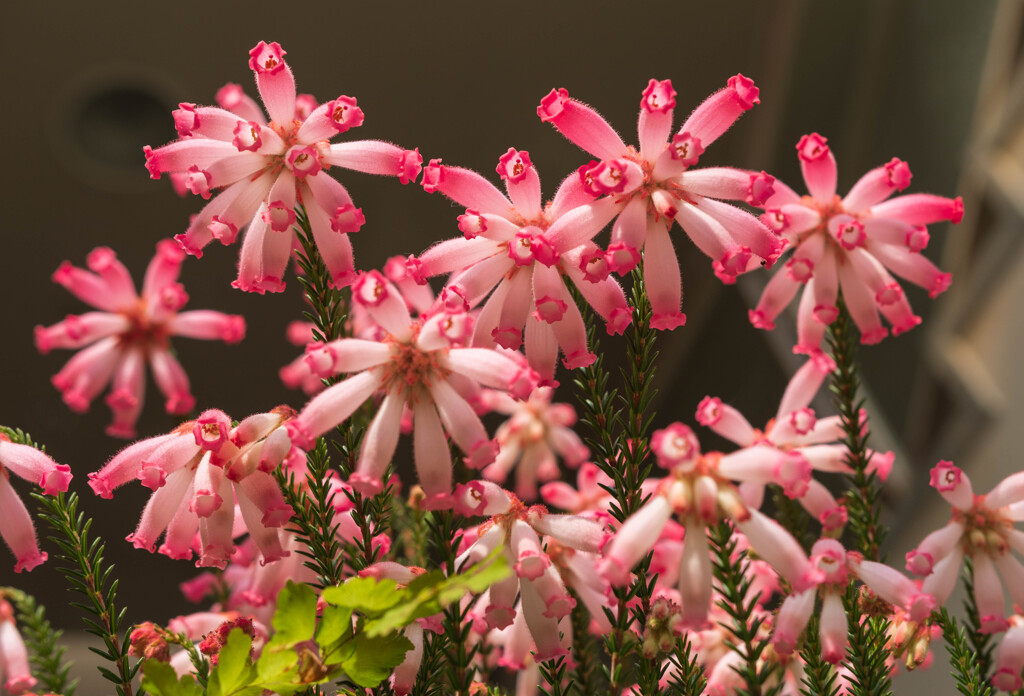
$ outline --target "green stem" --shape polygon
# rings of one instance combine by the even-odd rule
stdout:
[[[0,588],[0,598],[7,597],[17,610],[17,618],[21,634],[29,651],[33,674],[40,682],[47,692],[69,696],[73,696],[77,680],[69,680],[70,663],[64,661],[66,647],[58,643],[64,631],[54,630],[47,618],[45,608],[37,602],[34,597],[15,588]]]

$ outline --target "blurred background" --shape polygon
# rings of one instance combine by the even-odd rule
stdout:
[[[839,191],[845,191],[866,171],[897,156],[909,162],[915,177],[908,191],[963,197],[967,214],[958,227],[934,226],[927,254],[955,276],[951,290],[935,300],[908,285],[910,302],[925,321],[919,329],[861,352],[875,447],[897,451],[896,467],[887,490],[890,558],[900,567],[903,553],[948,518],[948,507],[927,486],[927,471],[939,459],[951,459],[969,472],[979,492],[1016,469],[1024,376],[1018,351],[1024,344],[1024,272],[1018,243],[1024,211],[1024,84],[1022,3],[1012,0],[869,0],[862,2],[691,2],[648,0],[629,8],[613,2],[308,2],[295,5],[204,3],[200,10],[126,1],[11,4],[1,29],[8,52],[3,119],[6,272],[0,278],[5,305],[0,423],[24,429],[77,474],[73,484],[121,572],[120,600],[131,622],[166,619],[194,609],[178,598],[176,583],[194,574],[192,566],[135,550],[123,539],[134,527],[148,490],[129,485],[111,502],[93,497],[85,478],[125,444],[102,434],[111,414],[100,398],[86,416],[69,411],[49,382],[71,353],[37,354],[31,331],[87,309],[49,278],[64,259],[81,266],[94,246],[110,246],[139,281],[158,241],[183,231],[203,201],[175,196],[168,181],[149,180],[141,149],[175,139],[170,111],[181,101],[210,104],[222,84],[235,81],[256,97],[247,51],[261,39],[283,45],[300,90],[325,101],[341,94],[357,97],[367,122],[345,139],[382,138],[494,177],[496,160],[511,146],[529,151],[549,197],[560,180],[589,158],[536,116],[535,105],[554,86],[592,105],[633,143],[640,95],[649,78],[671,79],[677,93],[676,122],[738,72],[756,81],[762,101],[704,155],[700,163],[765,170],[803,192],[794,145],[805,132],[826,135],[839,163]],[[757,426],[773,416],[784,385],[799,362],[789,351],[796,333],[791,321],[770,334],[750,327],[746,316],[768,276],[756,272],[727,287],[713,277],[709,261],[678,233],[688,325],[660,338],[658,425],[692,418],[698,400],[710,393],[739,408]],[[181,276],[194,308],[245,314],[249,335],[237,346],[177,339],[175,348],[191,379],[199,410],[217,406],[237,418],[284,403],[300,408],[306,398],[281,386],[276,371],[297,354],[283,333],[304,307],[294,276],[283,295],[250,296],[231,288],[239,249],[213,244],[201,260],[187,259]],[[390,255],[418,253],[435,241],[456,236],[458,207],[415,186],[345,171],[339,175],[368,220],[353,240],[359,268],[379,267]],[[0,551],[0,585],[15,584],[37,593],[58,625],[79,628],[52,561],[28,575],[14,576],[10,554]],[[175,426],[151,383],[139,436],[160,434]],[[910,675],[904,689],[945,683],[944,668]],[[147,608],[159,596],[160,615]]]

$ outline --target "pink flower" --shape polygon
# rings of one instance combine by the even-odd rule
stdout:
[[[267,563],[289,554],[282,546],[279,529],[288,522],[293,512],[285,500],[271,471],[296,454],[283,424],[295,413],[285,406],[270,412],[249,416],[233,428],[227,414],[217,410],[204,411],[197,420],[184,423],[169,434],[137,442],[118,453],[101,470],[89,475],[89,484],[100,497],[111,498],[113,490],[135,478],[155,492],[145,507],[136,531],[127,537],[136,547],[154,551],[158,537],[166,535],[158,551],[173,558],[188,559],[198,550],[198,566],[224,567],[236,549],[233,538],[247,530]],[[236,532],[236,519],[242,523]]]
[[[184,180],[186,188],[208,200],[217,189],[221,191],[193,220],[188,230],[176,238],[187,252],[198,257],[213,238],[224,244],[232,244],[241,228],[249,225],[242,248],[235,287],[254,292],[278,292],[284,289],[283,276],[297,237],[293,231],[296,204],[304,204],[316,245],[338,287],[350,284],[354,277],[352,246],[347,234],[358,231],[365,219],[343,186],[324,172],[333,166],[370,173],[396,176],[405,184],[419,176],[422,160],[418,153],[385,142],[369,140],[330,144],[332,137],[363,124],[363,113],[354,98],[342,95],[307,112],[297,101],[294,77],[279,44],[261,42],[250,51],[250,66],[271,122],[267,123],[257,105],[230,86],[218,94],[218,101],[232,109],[181,104],[173,114],[180,139],[157,149],[145,148],[147,168],[154,179],[166,172]]]
[[[949,199],[927,194],[913,194],[886,201],[895,192],[903,190],[912,180],[908,164],[896,158],[864,175],[843,199],[836,195],[837,163],[824,137],[815,133],[804,136],[796,147],[809,195],[801,197],[777,180],[773,196],[758,205],[766,210],[761,219],[781,235],[793,252],[782,271],[778,271],[768,283],[756,308],[750,311],[751,322],[758,328],[773,329],[775,317],[791,302],[801,285],[805,285],[798,309],[798,342],[794,352],[818,354],[825,327],[837,317],[836,297],[839,290],[865,344],[877,343],[889,333],[882,323],[878,312],[891,324],[893,336],[905,332],[920,323],[893,274],[922,287],[934,298],[949,286],[951,278],[920,253],[929,242],[926,225],[946,219],[958,224],[964,214],[961,198]]]
[[[476,530],[476,539],[460,554],[455,566],[457,570],[486,558],[499,547],[516,573],[489,587],[486,607],[477,608],[489,628],[501,630],[511,625],[519,612],[515,607],[516,595],[521,597],[523,617],[536,646],[535,659],[542,662],[568,653],[559,637],[558,619],[568,616],[575,604],[556,565],[544,550],[540,537],[549,535],[561,546],[592,554],[597,552],[605,540],[604,526],[593,520],[573,515],[551,515],[541,506],[526,507],[513,495],[490,483],[478,481],[459,486],[456,491],[456,510],[465,514],[482,514],[492,518]]]
[[[837,442],[845,437],[840,418],[836,416],[818,419],[809,405],[834,366],[828,357],[823,354],[809,360],[793,375],[780,403],[777,415],[761,430],[754,429],[742,414],[716,397],[707,397],[698,405],[696,421],[743,448],[722,457],[720,467],[744,472],[746,481],[739,487],[747,504],[761,508],[767,483],[778,485],[788,497],[795,499],[828,531],[841,529],[847,520],[847,511],[823,484],[811,477],[811,472],[853,473],[846,461],[848,453],[846,446]],[[885,480],[892,466],[893,453],[870,452],[869,471],[877,471],[880,479]]]
[[[707,526],[728,518],[745,535],[752,549],[798,592],[812,588],[823,578],[821,571],[813,566],[792,535],[776,522],[746,504],[732,480],[761,481],[761,473],[717,453],[702,454],[695,436],[687,426],[676,423],[652,436],[652,449],[660,465],[670,469],[669,476],[660,481],[648,502],[624,521],[604,550],[599,572],[614,585],[623,585],[628,582],[630,571],[651,549],[672,517],[676,516],[685,529],[685,541],[679,563],[678,588],[681,595],[685,622],[691,626],[703,626],[710,611],[713,574],[706,531]]]
[[[1010,619],[1011,624],[1002,639],[996,651],[994,665],[994,672],[991,678],[992,685],[998,690],[1008,692],[1016,692],[1024,686],[1021,675],[1024,668],[1024,617],[1015,613]]]
[[[954,589],[964,555],[972,558],[974,577],[974,595],[983,633],[1004,632],[1009,626],[1004,609],[1004,594],[1000,576],[1015,605],[1024,606],[1024,567],[1011,552],[1024,553],[1024,532],[1015,528],[1015,523],[1024,518],[1024,472],[1010,475],[985,495],[976,495],[966,474],[951,462],[941,461],[931,470],[931,484],[952,507],[952,518],[944,527],[931,533],[913,550],[906,555],[908,571],[924,577],[922,591],[934,595],[939,605],[946,602]]]
[[[511,417],[497,429],[495,436],[499,449],[496,460],[483,471],[484,478],[503,484],[512,468],[516,468],[516,494],[523,499],[529,500],[537,498],[537,480],[549,481],[560,477],[558,458],[562,458],[568,466],[577,467],[589,456],[589,450],[571,428],[576,421],[576,412],[570,404],[551,404],[554,391],[551,387],[537,387],[526,400],[516,400],[507,394],[499,392],[486,392],[485,402],[493,410]]]
[[[607,267],[619,274],[635,266],[645,248],[644,280],[654,313],[652,326],[669,330],[686,322],[680,308],[682,293],[679,269],[669,231],[674,219],[692,240],[712,260],[715,274],[729,284],[740,274],[774,261],[781,249],[778,237],[751,215],[715,199],[740,200],[759,205],[772,194],[772,176],[727,168],[692,169],[702,153],[746,111],[759,102],[758,90],[750,79],[738,74],[729,80],[727,87],[708,97],[686,120],[675,135],[671,135],[676,93],[669,81],[651,80],[642,95],[638,129],[639,148],[626,145],[608,122],[590,107],[569,97],[565,89],[551,90],[537,109],[540,120],[551,122],[565,137],[599,159],[579,168],[581,183],[593,196],[610,196],[617,215],[606,256]]]
[[[418,279],[451,272],[448,289],[463,298],[469,307],[474,307],[490,294],[478,318],[472,341],[473,346],[518,349],[525,339],[527,359],[546,381],[552,382],[559,350],[564,354],[563,362],[569,369],[590,364],[596,357],[588,350],[584,322],[565,281],[569,279],[607,324],[608,333],[621,333],[633,317],[620,286],[609,276],[603,256],[590,241],[613,217],[616,208],[611,200],[594,201],[573,176],[563,182],[551,203],[541,205],[540,179],[528,153],[511,148],[499,161],[497,171],[505,183],[507,197],[479,174],[463,168],[443,166],[438,159],[431,161],[424,174],[423,185],[428,192],[440,191],[468,209],[458,220],[464,237],[441,242],[409,262]]]
[[[470,335],[472,322],[464,310],[440,307],[435,314],[415,322],[396,287],[375,270],[361,275],[353,288],[353,302],[363,306],[388,335],[381,342],[349,337],[320,346],[307,354],[313,371],[322,376],[356,372],[312,399],[288,428],[295,443],[307,450],[316,438],[348,418],[357,408],[379,390],[385,395],[362,441],[355,472],[348,483],[365,495],[375,495],[383,489],[382,477],[396,449],[404,409],[412,410],[414,429],[414,456],[420,483],[426,493],[428,507],[443,507],[451,504],[452,470],[446,432],[465,454],[468,466],[479,469],[493,461],[497,450],[473,408],[458,388],[465,381],[526,396],[535,384],[536,376],[497,349],[455,347]]]
[[[187,375],[171,351],[169,338],[178,336],[231,343],[240,341],[245,335],[245,322],[242,317],[209,310],[180,311],[189,300],[184,288],[177,280],[184,255],[171,240],[163,240],[157,244],[157,252],[147,269],[141,294],[137,293],[131,277],[112,250],[100,246],[87,256],[88,271],[64,262],[52,278],[81,300],[101,311],[69,316],[51,327],[35,327],[35,343],[44,354],[54,348],[81,349],[51,380],[62,393],[65,403],[75,411],[84,412],[107,383],[113,384],[106,400],[115,417],[107,431],[110,436],[129,438],[135,435],[135,425],[143,406],[146,363],[150,365],[155,381],[166,399],[165,407],[168,414],[188,413],[195,406]]]
[[[819,595],[822,601],[819,619],[821,658],[832,664],[837,664],[846,656],[848,625],[843,599],[848,586],[848,576],[852,574],[863,582],[877,595],[905,612],[910,621],[921,623],[929,617],[936,604],[932,596],[920,590],[913,582],[894,569],[880,563],[864,560],[857,552],[847,552],[836,539],[822,538],[813,546],[811,559],[825,577],[817,587],[793,594],[786,598],[777,614],[772,641],[779,655],[791,655],[796,648],[799,638],[815,609],[815,598]]]
[[[600,515],[606,515],[613,498],[607,488],[614,488],[614,481],[591,462],[586,462],[581,465],[577,474],[577,485],[575,489],[569,484],[562,481],[554,481],[544,484],[540,490],[541,497],[549,505],[578,514],[588,513]]]
[[[14,612],[13,606],[0,596],[0,676],[3,694],[20,694],[33,688],[38,681],[31,676],[29,669],[28,651],[15,625]]]
[[[32,517],[9,481],[11,473],[41,487],[44,494],[51,495],[67,491],[72,477],[69,466],[58,464],[44,453],[30,446],[11,442],[7,435],[0,433],[0,512],[0,536],[16,556],[15,572],[32,569],[47,559],[47,554],[39,549]]]

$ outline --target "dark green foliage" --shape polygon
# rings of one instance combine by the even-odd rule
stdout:
[[[732,536],[732,527],[727,523],[723,522],[709,529],[712,544],[714,573],[722,596],[717,605],[729,615],[730,623],[721,625],[735,636],[735,642],[729,642],[729,647],[743,658],[742,667],[735,669],[746,684],[746,688],[737,691],[737,695],[764,696],[778,693],[784,683],[779,679],[773,687],[766,684],[781,667],[775,660],[761,662],[762,656],[770,641],[767,631],[761,631],[767,616],[755,614],[759,594],[752,594],[750,576],[747,571],[748,562],[746,551],[737,552],[737,545]]]
[[[567,679],[567,662],[563,655],[556,659],[542,662],[538,664],[540,672],[545,684],[540,686],[540,693],[546,696],[567,696],[574,691],[574,684],[571,678]]]
[[[979,659],[974,647],[954,617],[953,618],[944,607],[937,610],[937,622],[942,629],[946,646],[959,692],[965,696],[991,696],[995,692],[986,677],[986,669]]]
[[[45,608],[36,601],[34,597],[14,588],[0,588],[0,597],[7,597],[16,609],[19,630],[28,650],[32,668],[32,674],[39,680],[42,690],[64,696],[73,696],[78,679],[69,681],[70,662],[64,662],[66,647],[59,644],[63,631],[55,630],[46,617]]]
[[[806,696],[837,696],[839,689],[838,674],[835,668],[821,658],[821,648],[819,630],[819,622],[816,614],[812,616],[804,633],[805,638],[799,654],[804,661],[804,676],[802,681],[801,692]]]
[[[963,574],[966,591],[964,605],[969,625],[969,629],[966,634],[974,653],[974,659],[978,673],[984,682],[990,675],[993,649],[993,635],[989,633],[982,633],[980,616],[975,601],[973,570],[973,564],[969,555],[965,556]]]
[[[847,463],[855,472],[849,476],[851,487],[844,500],[849,516],[849,530],[854,539],[854,547],[870,560],[879,560],[879,550],[886,532],[880,523],[880,485],[876,474],[866,472],[869,461],[867,445],[869,434],[867,425],[862,423],[860,413],[865,401],[858,395],[860,380],[850,316],[840,295],[837,302],[840,311],[837,318],[829,327],[828,340],[836,366],[830,385],[840,415],[845,436],[843,442],[848,448]]]
[[[857,588],[851,583],[844,597],[844,604],[847,612],[849,631],[846,665],[850,672],[850,685],[848,691],[851,696],[884,696],[892,693],[891,686],[891,673],[886,661],[889,656],[887,634],[889,622],[885,616],[865,615],[861,612],[859,600],[860,594]]]
[[[112,578],[113,565],[103,562],[104,545],[101,539],[90,535],[92,520],[77,510],[78,496],[74,493],[49,496],[33,493],[33,497],[41,504],[40,518],[46,521],[53,532],[49,537],[60,549],[60,560],[63,564],[58,569],[66,578],[73,589],[87,599],[86,603],[70,603],[87,613],[83,618],[88,632],[103,639],[105,649],[89,648],[112,665],[115,670],[102,666],[98,667],[99,672],[114,685],[119,696],[133,696],[132,681],[140,665],[130,666],[128,656],[129,636],[126,631],[122,637],[121,627],[126,609],[116,607],[116,594],[118,580]]]

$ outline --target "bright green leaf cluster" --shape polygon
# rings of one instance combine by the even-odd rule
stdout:
[[[344,679],[360,687],[375,687],[387,678],[413,647],[401,630],[415,620],[436,614],[468,593],[480,593],[510,573],[503,556],[495,555],[461,573],[448,578],[438,571],[419,576],[406,587],[391,580],[354,577],[340,586],[326,588],[321,595],[326,604],[318,617],[316,592],[310,587],[289,582],[278,597],[278,606],[272,622],[275,633],[255,661],[252,657],[252,638],[237,628],[230,633],[209,676],[206,696],[258,696],[265,691],[291,696],[315,684]],[[144,687],[155,696],[199,696],[205,691],[190,675],[178,679],[167,664],[149,661],[144,666]]]

